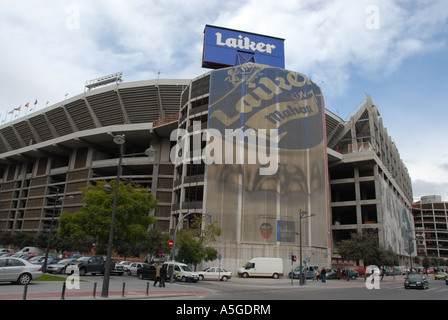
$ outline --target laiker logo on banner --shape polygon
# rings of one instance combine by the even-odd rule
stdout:
[[[229,37],[224,41],[223,36],[220,32],[216,32],[216,44],[220,46],[226,46],[230,48],[237,48],[245,50],[257,51],[261,53],[267,53],[271,54],[276,47],[274,44],[267,44],[263,42],[259,42],[257,43],[253,41],[247,36],[243,39],[242,35],[238,35],[238,39]]]
[[[253,129],[258,131],[262,130],[278,130],[276,135],[272,135],[278,142],[279,150],[300,150],[312,148],[322,143],[324,137],[323,122],[323,98],[319,87],[304,75],[282,69],[269,67],[257,64],[251,64],[215,71],[212,75],[212,84],[217,88],[217,82],[227,85],[228,90],[222,94],[217,90],[218,94],[212,92],[209,103],[209,127],[220,130],[223,134],[226,129]]]
[[[284,39],[247,32],[214,26],[206,25],[204,33],[203,61],[202,66],[206,68],[218,69],[224,67],[240,65],[249,62],[277,67],[284,68],[285,64],[284,49]]]

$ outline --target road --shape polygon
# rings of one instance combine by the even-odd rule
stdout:
[[[139,280],[136,276],[111,276],[110,284],[109,299],[180,300],[184,301],[203,300],[252,301],[283,300],[448,300],[448,287],[444,281],[429,280],[429,290],[403,289],[403,277],[386,277],[380,283],[380,289],[367,289],[363,279],[349,281],[335,280],[328,280],[327,283],[308,281],[306,285],[300,287],[296,279],[291,286],[291,280],[286,278],[280,279],[243,279],[235,277],[226,282],[208,281],[202,281],[195,283],[167,283],[165,288],[154,287],[152,281]],[[93,276],[89,275],[80,278],[79,288],[66,288],[63,299],[68,300],[84,300],[101,299],[101,293],[103,277],[99,275]],[[63,282],[44,282],[34,281],[27,287],[26,300],[60,300],[62,295]],[[19,285],[4,283],[0,283],[0,300],[22,300],[24,295],[24,287]],[[92,296],[96,285],[96,292],[95,297]],[[123,282],[125,285],[123,298]]]
[[[270,300],[448,300],[448,287],[444,281],[429,280],[429,289],[425,290],[413,289],[404,290],[403,281],[403,277],[386,277],[380,283],[379,289],[370,289],[366,288],[364,280],[360,279],[350,281],[328,280],[326,284],[319,282],[308,281],[306,286],[299,286],[296,280],[291,287],[291,281],[287,279],[274,280],[272,279],[232,279],[227,282],[200,282],[200,286],[211,290],[213,294],[193,296],[189,296],[188,299],[197,300],[197,299],[218,300],[253,300],[257,301]]]

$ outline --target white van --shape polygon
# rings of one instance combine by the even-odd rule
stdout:
[[[175,280],[179,280],[183,282],[189,281],[196,282],[200,279],[198,273],[192,271],[190,267],[186,264],[178,262],[166,262],[167,268],[167,275],[169,279],[174,269],[174,278]]]
[[[281,258],[264,258],[254,258],[248,262],[248,263],[238,270],[238,275],[243,278],[252,277],[272,277],[276,279],[283,275],[283,263]]]

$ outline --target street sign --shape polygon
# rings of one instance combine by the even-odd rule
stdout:
[[[169,240],[168,242],[168,246],[171,248],[172,248],[174,244],[173,240]]]

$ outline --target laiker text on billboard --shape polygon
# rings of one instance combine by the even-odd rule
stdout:
[[[203,67],[215,69],[219,69],[224,67],[240,65],[249,62],[284,68],[285,64],[284,60],[284,39],[242,31],[207,25],[204,31]]]
[[[216,45],[222,46],[226,46],[230,48],[238,48],[244,50],[250,50],[255,52],[257,51],[261,53],[267,53],[271,54],[276,47],[274,44],[267,44],[263,42],[256,42],[252,41],[247,35],[244,39],[242,35],[238,35],[238,39],[236,38],[228,37],[227,39],[223,39],[222,33],[216,31]]]

